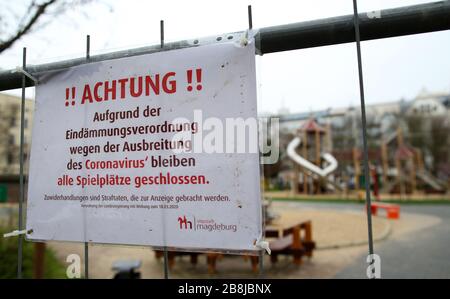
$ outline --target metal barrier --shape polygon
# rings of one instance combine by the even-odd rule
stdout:
[[[356,41],[353,15],[346,15],[337,17],[270,27],[260,28],[256,37],[256,44],[260,45],[259,50],[260,55],[292,50],[354,42]],[[446,30],[450,29],[450,0],[426,4],[382,10],[379,12],[380,18],[373,17],[370,12],[358,14],[361,41],[393,37]],[[93,62],[139,55],[182,48],[198,46],[199,40],[203,40],[203,44],[222,42],[217,40],[218,36],[240,35],[242,31],[200,39],[185,40],[168,43],[164,43],[162,48],[160,44],[156,45],[92,56],[89,61]],[[27,71],[31,74],[61,69],[87,63],[86,58],[80,58],[27,67]],[[12,89],[21,88],[22,74],[10,70],[0,72],[0,91]],[[27,77],[26,86],[33,86],[34,82]]]
[[[364,169],[368,226],[368,240],[370,257],[374,254],[372,234],[370,186],[370,179],[368,161],[363,74],[360,43],[362,41],[439,31],[450,29],[450,0],[378,11],[376,15],[370,12],[358,14],[357,5],[357,0],[353,0],[354,14],[318,20],[263,28],[258,29],[255,36],[257,48],[257,55],[300,49],[345,43],[356,42],[361,108],[364,161]],[[195,47],[200,45],[224,42],[227,39],[217,38],[224,36],[239,36],[245,32],[237,32],[199,39],[185,40],[168,43],[164,43],[164,24],[161,20],[161,41],[159,45],[138,48],[98,55],[90,56],[90,39],[87,35],[86,57],[38,65],[26,65],[26,48],[24,48],[22,69],[5,71],[0,72],[0,91],[22,88],[21,119],[20,150],[20,172],[19,225],[18,231],[22,231],[23,225],[24,175],[23,171],[24,159],[24,126],[25,88],[35,84],[33,75],[43,72],[54,71],[78,65],[94,62],[191,47]],[[22,278],[22,251],[23,237],[19,234],[18,265],[18,278]],[[85,278],[89,277],[88,243],[85,242]],[[164,277],[168,279],[167,254],[165,249],[164,260]],[[248,11],[249,31],[253,27],[251,7],[249,6]],[[263,272],[262,258],[260,258],[260,278]]]

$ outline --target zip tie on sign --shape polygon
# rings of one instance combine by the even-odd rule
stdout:
[[[240,43],[241,47],[244,47],[248,45],[248,30],[246,30],[245,33],[240,40]]]
[[[270,255],[271,253],[271,249],[269,247],[269,242],[262,240],[256,240],[254,244],[254,246],[264,250]]]
[[[242,47],[244,47],[248,45],[250,43],[255,40],[255,37],[259,31],[260,30],[251,29],[247,29],[243,34],[239,41],[239,45]]]
[[[14,230],[13,232],[7,233],[2,236],[5,238],[12,237],[22,235],[24,235],[28,233],[31,233],[32,232],[31,228],[30,230],[26,230],[26,229],[24,230]]]
[[[19,66],[17,66],[15,70],[12,71],[12,73],[18,72],[23,74],[27,77],[33,81],[34,81],[35,84],[39,83],[39,80]]]

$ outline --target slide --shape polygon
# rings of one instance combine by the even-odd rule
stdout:
[[[297,154],[296,149],[301,143],[301,138],[295,137],[289,144],[287,148],[287,153],[290,158],[298,164],[304,168],[319,176],[319,177],[326,178],[328,182],[335,187],[339,187],[335,183],[326,177],[337,169],[338,163],[336,159],[332,155],[328,153],[323,153],[322,158],[329,163],[324,169],[316,165]]]
[[[435,190],[440,192],[444,192],[445,188],[441,182],[430,174],[428,171],[417,171],[416,174],[417,178]],[[385,193],[391,193],[393,188],[395,188],[397,183],[398,183],[398,179],[394,179],[389,181],[385,184],[383,189]],[[408,183],[409,181],[407,177],[402,177],[401,176],[400,181]],[[397,178],[398,176],[397,174],[393,177]]]
[[[444,191],[444,189],[439,183],[432,175],[425,171],[419,171],[416,173],[417,177],[430,186],[434,189],[438,191]]]

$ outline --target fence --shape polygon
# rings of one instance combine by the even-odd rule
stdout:
[[[357,1],[353,0],[354,14],[312,21],[262,28],[255,30],[255,37],[257,49],[255,54],[261,55],[285,51],[345,43],[356,42],[361,109],[363,145],[364,176],[367,210],[369,255],[374,254],[370,206],[371,202],[366,131],[366,121],[363,76],[360,42],[370,40],[446,30],[450,30],[450,1],[443,1],[418,5],[358,14]],[[20,150],[20,174],[19,219],[18,230],[23,231],[23,217],[22,206],[24,199],[24,152],[23,148],[24,138],[24,122],[25,88],[35,84],[33,75],[43,72],[59,70],[78,65],[94,62],[191,47],[208,44],[225,42],[224,36],[239,36],[245,32],[228,33],[206,38],[164,43],[164,24],[161,20],[161,43],[157,45],[98,55],[90,56],[89,35],[87,41],[86,57],[39,65],[26,65],[26,48],[23,53],[23,65],[21,69],[0,72],[0,91],[22,88],[21,121]],[[23,237],[19,234],[18,265],[18,278],[22,277],[22,247]],[[89,277],[88,252],[88,243],[85,243],[85,278]],[[253,28],[251,9],[249,5],[249,31]],[[165,277],[168,278],[167,259],[167,251],[165,251]],[[262,271],[262,259],[260,259],[260,270]]]

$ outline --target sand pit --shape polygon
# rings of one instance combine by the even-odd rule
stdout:
[[[316,243],[317,249],[337,248],[347,246],[366,244],[368,236],[367,229],[367,221],[365,213],[361,210],[360,212],[352,211],[317,210],[309,209],[293,209],[286,204],[282,203],[273,204],[274,212],[280,216],[272,222],[278,225],[289,225],[301,221],[312,220],[313,238]],[[375,241],[385,239],[391,231],[390,221],[381,217],[373,217],[372,225],[373,231],[373,237]]]

